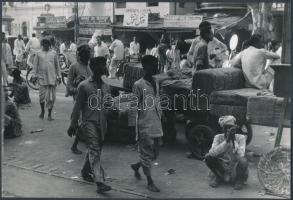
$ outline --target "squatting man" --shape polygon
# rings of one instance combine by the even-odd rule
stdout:
[[[232,183],[234,184],[234,190],[241,190],[248,177],[248,163],[245,157],[246,136],[237,133],[239,127],[235,124],[236,120],[235,117],[229,115],[227,116],[223,116],[219,118],[219,124],[223,130],[223,134],[219,134],[214,137],[213,143],[211,148],[208,153],[205,157],[206,164],[211,171],[210,176],[210,181],[209,185],[212,187],[217,187],[221,182]]]

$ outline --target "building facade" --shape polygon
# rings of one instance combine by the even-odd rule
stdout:
[[[2,18],[8,19],[3,24],[2,29],[9,35],[16,35],[21,34],[25,36],[29,36],[33,33],[38,21],[38,17],[42,14],[52,14],[56,16],[64,16],[68,18],[74,14],[73,10],[74,6],[74,2],[2,2]],[[192,14],[196,6],[195,2],[122,2],[92,2],[84,3],[80,2],[78,5],[79,16],[109,16],[112,23],[118,23],[123,22],[124,15],[126,8],[132,8],[147,9],[151,13],[161,18],[168,15]]]
[[[196,7],[196,3],[194,2],[141,2],[117,2],[113,3],[105,3],[105,9],[109,16],[111,16],[111,18],[112,22],[114,18],[114,23],[122,23],[126,9],[133,9],[131,8],[140,9],[147,9],[149,13],[151,13],[158,16],[159,18],[163,18],[167,15],[180,15],[193,14],[194,11]]]
[[[34,31],[34,27],[37,25],[38,17],[42,14],[50,13],[56,16],[65,16],[66,18],[73,15],[73,10],[74,4],[70,2],[2,2],[2,18],[5,10],[5,15],[12,18],[11,24],[7,24],[3,27],[2,25],[3,30],[9,35],[16,35],[20,34],[24,36],[30,36]]]

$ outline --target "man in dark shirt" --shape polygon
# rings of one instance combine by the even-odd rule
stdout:
[[[84,164],[81,173],[82,177],[87,181],[96,182],[97,186],[97,193],[103,193],[112,189],[111,187],[105,184],[104,170],[103,169],[100,161],[102,145],[106,131],[106,111],[104,107],[102,100],[109,96],[107,85],[102,81],[102,76],[106,74],[106,58],[102,57],[97,57],[90,60],[90,68],[94,74],[91,77],[84,81],[78,86],[76,99],[71,117],[71,123],[68,132],[69,136],[74,135],[76,131],[78,122],[81,112],[81,129],[86,138],[87,142],[87,152]]]
[[[195,46],[194,57],[194,63],[193,74],[198,70],[206,69],[210,68],[209,66],[208,47],[208,43],[213,40],[213,33],[211,28],[211,24],[207,21],[203,21],[199,26],[201,39],[197,45]]]
[[[77,88],[79,84],[80,83],[92,75],[92,73],[89,66],[88,65],[90,58],[90,47],[87,45],[82,45],[77,48],[77,62],[72,64],[69,69],[67,85],[66,87],[68,95],[72,95],[74,100],[77,93]]]
[[[77,62],[71,65],[69,71],[68,76],[67,87],[66,85],[68,95],[72,95],[74,100],[75,100],[77,93],[77,88],[80,83],[84,80],[88,78],[92,75],[92,73],[88,64],[89,63],[90,55],[90,47],[87,45],[82,45],[77,48]],[[75,154],[80,154],[82,153],[77,147],[79,141],[81,136],[77,133],[74,142],[71,148],[71,151]]]

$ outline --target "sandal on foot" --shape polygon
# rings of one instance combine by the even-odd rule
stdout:
[[[82,151],[78,150],[80,149],[75,148],[71,148],[72,153],[77,154],[82,154]]]
[[[111,186],[109,186],[103,183],[99,183],[98,185],[97,183],[97,193],[102,194],[108,191],[112,190]]]
[[[134,171],[135,174],[134,174],[137,179],[140,180],[141,178],[141,176],[139,172],[139,169],[136,164],[132,164],[131,167]]]
[[[149,191],[156,192],[160,192],[160,190],[153,184],[148,184],[148,186],[147,187]]]

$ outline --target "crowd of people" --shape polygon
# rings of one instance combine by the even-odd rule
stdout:
[[[107,131],[107,105],[101,100],[110,94],[109,86],[104,81],[106,77],[115,78],[118,64],[125,58],[125,51],[124,44],[117,36],[112,35],[112,44],[108,47],[102,40],[100,36],[96,36],[86,44],[77,47],[74,43],[67,41],[60,46],[60,52],[71,51],[77,54],[70,67],[68,76],[67,93],[73,97],[74,106],[71,115],[71,122],[67,131],[69,136],[76,136],[70,151],[76,154],[82,153],[77,147],[81,132],[85,139],[87,147],[87,151],[81,173],[84,180],[97,183],[97,193],[103,193],[112,189],[105,183],[104,170],[100,161],[104,138]],[[193,68],[193,74],[197,71],[222,66],[223,60],[218,55],[226,51],[227,47],[215,39],[210,22],[204,21],[199,26],[200,36],[194,39],[188,54],[180,59],[180,42],[174,42],[171,47],[163,34],[157,47],[152,50],[148,49],[146,55],[142,57],[141,62],[145,75],[134,84],[132,93],[137,97],[137,105],[134,109],[137,117],[136,124],[139,154],[139,162],[130,165],[136,179],[141,179],[140,169],[141,167],[147,179],[147,188],[153,192],[161,191],[154,183],[151,171],[152,161],[156,159],[159,153],[160,139],[163,135],[161,120],[162,114],[159,99],[159,81],[153,76],[172,68]],[[237,134],[236,119],[232,116],[224,116],[219,119],[219,123],[223,130],[223,134],[216,135],[211,148],[205,159],[206,165],[211,171],[210,186],[217,187],[221,181],[234,183],[234,189],[241,189],[248,177],[248,167],[245,155],[245,136]],[[16,61],[19,62],[18,57],[24,51],[28,51],[34,73],[34,79],[39,82],[40,88],[39,93],[40,113],[39,117],[44,120],[46,107],[48,111],[48,120],[53,121],[52,112],[56,98],[56,88],[61,79],[60,69],[57,52],[51,39],[43,37],[40,44],[34,34],[25,48],[20,36],[15,42]],[[232,59],[231,66],[236,67],[241,67],[244,73],[246,82],[249,86],[261,89],[268,89],[271,82],[273,73],[266,61],[270,59],[277,59],[281,57],[277,53],[262,49],[261,36],[253,35],[245,42],[246,48]],[[16,107],[12,106],[7,95],[6,100],[5,130],[9,132],[21,131],[21,122]],[[7,77],[6,68],[12,64],[10,46],[2,42],[2,54],[1,65],[5,84]],[[137,56],[141,53],[138,41],[135,36],[129,46],[129,56]],[[143,109],[149,99],[143,98],[143,94],[150,95],[154,98],[155,106],[150,109]],[[100,109],[93,109],[89,102],[94,95],[99,95],[96,103]],[[19,76],[19,71],[15,76],[15,81],[21,85],[24,81]],[[272,51],[276,51],[276,44],[272,44]],[[212,67],[210,63],[212,58],[216,58]],[[107,59],[111,61],[107,68]],[[192,62],[187,57],[188,55],[192,57]],[[90,56],[93,48],[94,56]],[[2,32],[2,41],[5,37]],[[219,53],[214,53],[215,48]],[[218,50],[215,46],[221,46]]]

